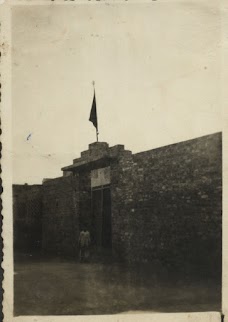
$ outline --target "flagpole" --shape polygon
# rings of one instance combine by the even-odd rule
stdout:
[[[96,129],[96,140],[98,143],[98,137],[99,133],[97,127]],[[95,94],[95,81],[92,82],[94,90],[94,96]]]

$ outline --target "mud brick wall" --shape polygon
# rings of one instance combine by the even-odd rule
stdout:
[[[14,235],[14,251],[23,251],[28,252],[40,249],[41,248],[42,230],[42,185],[28,185],[13,185],[13,213]]]
[[[80,231],[84,225],[89,224],[91,207],[90,178],[90,173],[84,171],[83,173],[79,173],[74,176],[62,177],[46,181],[43,185],[43,251],[49,253],[57,254],[65,256],[77,256],[78,252],[78,240]]]
[[[77,252],[77,244],[79,233],[78,223],[79,211],[79,182],[78,177],[69,176],[71,177],[62,177],[44,182],[43,187],[43,251],[45,252],[62,255],[74,255],[74,252]]]
[[[205,266],[207,270],[221,270],[221,237],[222,215],[222,142],[221,133],[215,134],[133,155],[123,156],[119,162],[112,167],[113,178],[112,193],[113,242],[114,254],[124,260],[146,262],[152,260],[158,260],[165,265],[180,266],[184,264],[189,265],[197,270],[201,266]]]
[[[113,254],[117,259],[122,260],[131,260],[129,254],[131,243],[131,236],[134,232],[129,224],[129,220],[130,218],[129,214],[132,210],[131,205],[133,201],[134,184],[134,180],[132,180],[132,175],[134,172],[134,164],[133,159],[131,153],[121,153],[116,161],[111,163],[111,189],[112,211],[112,240]]]

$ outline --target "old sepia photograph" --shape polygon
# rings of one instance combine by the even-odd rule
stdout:
[[[55,3],[32,5],[15,5],[11,7],[12,69],[12,149],[13,265],[13,316],[81,316],[150,313],[199,312],[221,312],[222,272],[222,117],[220,106],[221,52],[220,39],[220,13],[217,1],[201,1],[160,1],[124,2],[88,1],[84,3]]]

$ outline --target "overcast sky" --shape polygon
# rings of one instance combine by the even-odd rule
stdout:
[[[89,2],[83,5],[68,5],[22,6],[14,7],[12,11],[13,31],[12,35],[13,47],[12,55],[13,65],[12,73],[13,81],[13,127],[14,183],[41,183],[43,178],[54,178],[62,175],[60,168],[71,164],[73,159],[80,156],[80,152],[87,149],[89,144],[96,140],[95,129],[88,120],[93,96],[92,80],[96,81],[96,90],[100,141],[106,141],[112,146],[116,144],[124,144],[126,148],[135,152],[139,152],[221,131],[220,88],[220,18],[215,1],[199,1],[153,2],[146,4],[136,4],[126,3],[111,5]]]

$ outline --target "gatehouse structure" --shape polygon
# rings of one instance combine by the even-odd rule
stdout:
[[[105,142],[96,142],[89,145],[88,150],[82,152],[80,158],[75,159],[72,164],[62,168],[63,176],[53,179],[45,179],[41,185],[13,185],[14,205],[14,243],[15,251],[28,251],[38,249],[45,253],[73,256],[77,253],[79,231],[86,226],[91,232],[92,244],[99,248],[109,250],[115,260],[131,262],[148,262],[156,260],[165,264],[180,265],[182,261],[194,265],[203,265],[211,267],[215,264],[221,268],[222,191],[222,133],[216,133],[191,140],[135,154],[128,150],[122,145],[118,145],[111,147]]]

